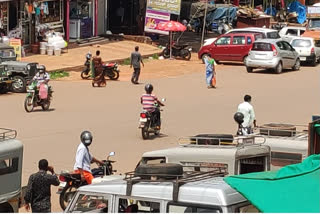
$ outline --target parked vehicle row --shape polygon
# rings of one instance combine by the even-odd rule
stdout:
[[[300,27],[284,27],[278,34],[278,30],[262,28],[250,28],[234,29],[225,34],[218,37],[205,40],[204,45],[198,52],[198,58],[203,60],[208,54],[218,63],[222,61],[234,61],[243,62],[248,72],[251,73],[253,69],[262,68],[279,74],[285,69],[300,70],[300,62],[307,62],[314,66],[320,61],[320,45],[318,41],[310,37],[301,37],[306,30],[306,28]]]

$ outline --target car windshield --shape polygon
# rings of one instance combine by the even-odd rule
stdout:
[[[15,55],[15,54],[14,50],[8,49],[6,50],[1,50],[0,53],[0,57],[14,57]]]
[[[320,28],[320,19],[310,19],[309,26],[309,28]]]
[[[271,44],[268,43],[256,42],[253,44],[253,46],[252,50],[255,51],[272,51],[272,49]]]
[[[292,46],[295,47],[311,47],[311,42],[310,40],[296,39],[292,41]]]
[[[280,37],[277,31],[272,31],[274,32],[268,32],[267,34],[267,38],[273,39],[277,39],[280,38]]]

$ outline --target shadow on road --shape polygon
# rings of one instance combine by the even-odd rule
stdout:
[[[52,108],[45,111],[40,108],[36,109],[35,109],[30,113],[44,112],[42,113],[51,112],[55,111],[55,108]]]
[[[163,138],[168,137],[168,135],[161,133],[159,135],[155,135],[153,134],[149,136],[148,140],[153,140],[157,138]]]

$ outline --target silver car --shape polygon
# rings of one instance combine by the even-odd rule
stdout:
[[[250,52],[245,62],[246,68],[249,73],[253,71],[253,69],[258,68],[273,69],[277,73],[281,73],[283,69],[287,69],[298,70],[300,69],[300,62],[299,55],[291,45],[287,42],[282,40],[263,39],[255,42],[254,43]]]

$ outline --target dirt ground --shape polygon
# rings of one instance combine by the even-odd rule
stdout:
[[[46,66],[47,70],[51,71],[54,70],[63,70],[65,69],[83,65],[86,59],[86,54],[90,51],[94,57],[96,50],[100,50],[101,54],[102,61],[112,61],[122,59],[129,58],[131,53],[134,49],[135,46],[139,46],[142,55],[148,55],[161,52],[161,49],[154,46],[142,43],[138,43],[133,41],[119,41],[117,42],[113,42],[102,44],[95,44],[90,46],[86,46],[72,49],[69,49],[67,53],[64,53],[60,56],[37,55],[33,55],[23,58],[22,61],[31,62],[37,62]]]
[[[147,151],[176,146],[179,137],[208,133],[235,133],[237,127],[233,119],[233,115],[236,111],[239,103],[243,101],[243,95],[250,94],[253,98],[252,103],[255,109],[258,125],[273,122],[307,125],[312,115],[319,114],[320,105],[319,94],[319,67],[302,67],[300,71],[293,72],[289,71],[278,75],[265,72],[247,73],[244,66],[240,63],[228,63],[217,66],[217,89],[206,89],[204,66],[193,54],[192,60],[188,62],[180,60],[149,60],[143,68],[139,85],[134,85],[130,83],[131,69],[127,66],[121,66],[120,81],[109,81],[105,88],[92,88],[90,80],[80,80],[80,72],[73,72],[70,77],[60,80],[51,82],[54,92],[51,110],[46,112],[37,109],[31,113],[26,113],[23,107],[25,94],[9,94],[0,96],[0,105],[3,113],[1,117],[0,126],[18,130],[18,138],[24,145],[23,177],[22,184],[26,186],[29,175],[37,171],[37,162],[42,158],[47,158],[58,173],[62,170],[72,170],[81,131],[88,129],[93,132],[94,142],[89,149],[95,157],[102,159],[112,150],[117,154],[112,159],[117,161],[114,166],[118,173],[123,173],[134,169],[142,154]],[[140,97],[144,90],[144,84],[151,82],[154,86],[154,93],[160,98],[165,97],[167,101],[162,114],[162,128],[160,136],[149,140],[142,140],[138,124],[139,114],[141,110]],[[52,211],[61,212],[58,201],[58,196],[55,192],[57,188],[52,188]]]

